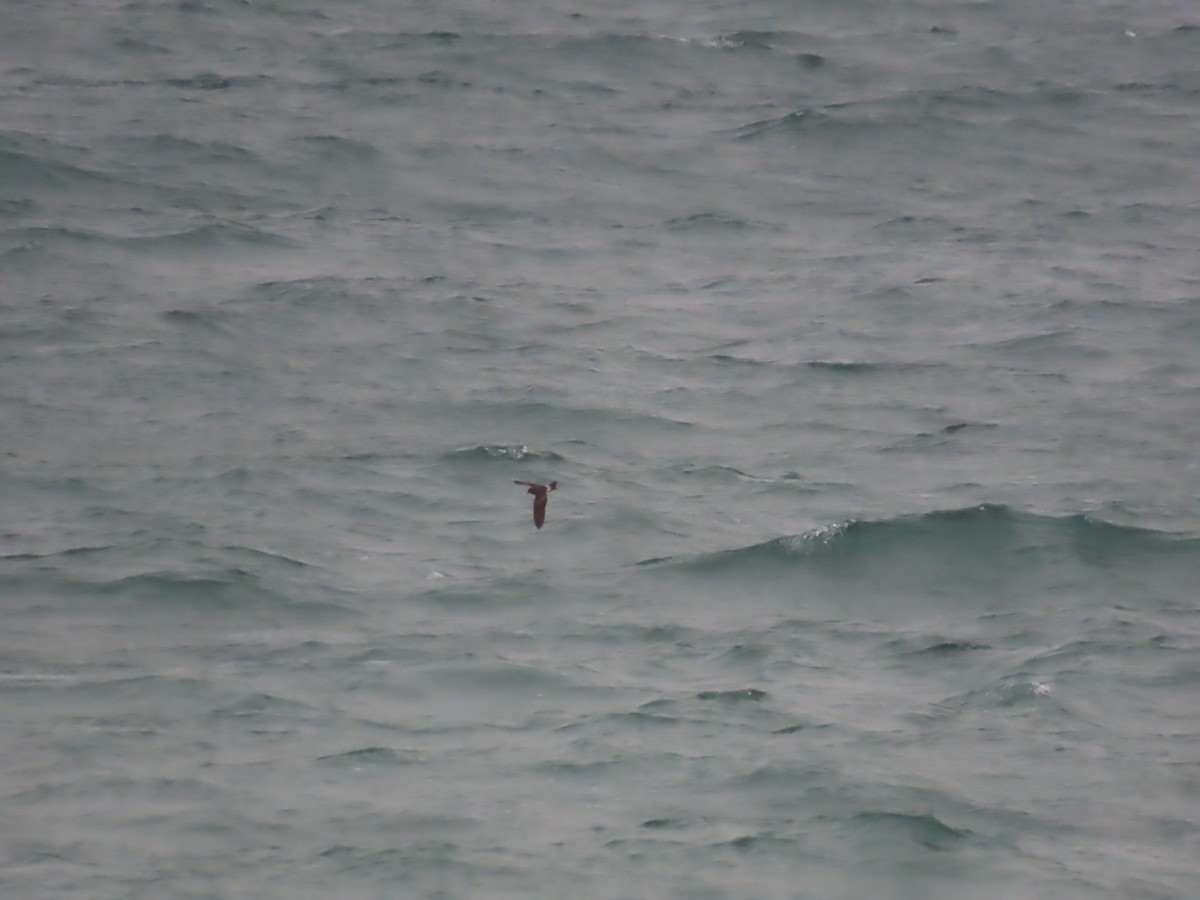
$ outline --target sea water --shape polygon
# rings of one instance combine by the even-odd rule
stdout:
[[[1191,2],[867,0],[559,4],[515,2],[8,0],[0,33],[0,645],[0,894],[15,898],[711,898],[1079,900],[1200,897],[1200,269],[1200,14]],[[541,531],[520,481],[557,481]]]

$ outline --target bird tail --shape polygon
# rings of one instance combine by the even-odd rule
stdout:
[[[548,490],[556,490],[557,486],[557,481],[553,481],[548,484]]]

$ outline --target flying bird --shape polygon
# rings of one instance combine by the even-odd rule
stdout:
[[[513,483],[529,487],[527,493],[534,495],[533,506],[533,520],[536,528],[541,529],[544,523],[549,491],[556,490],[557,480],[546,484],[517,480]]]

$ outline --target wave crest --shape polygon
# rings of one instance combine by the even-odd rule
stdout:
[[[1200,556],[1200,540],[1192,537],[1100,521],[1084,515],[1058,517],[1015,511],[1004,505],[986,504],[967,508],[944,510],[880,520],[847,520],[800,534],[783,536],[752,545],[685,557],[676,556],[642,560],[638,566],[667,566],[697,573],[738,575],[809,566],[835,567],[846,574],[869,574],[870,563],[885,564],[895,571],[917,568],[947,572],[991,572],[1038,563],[1044,555],[1070,556],[1087,565],[1104,567],[1129,562],[1128,557],[1182,555],[1193,561]]]
[[[562,461],[563,456],[551,450],[534,451],[524,444],[484,444],[459,448],[447,452],[444,456],[447,460],[469,462],[503,459],[519,461],[534,460]]]

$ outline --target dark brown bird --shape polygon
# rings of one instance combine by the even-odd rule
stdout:
[[[534,495],[533,506],[533,520],[536,528],[540,530],[544,523],[549,491],[556,491],[557,481],[552,481],[548,485],[527,481],[518,480],[513,483],[529,487],[527,493]]]

